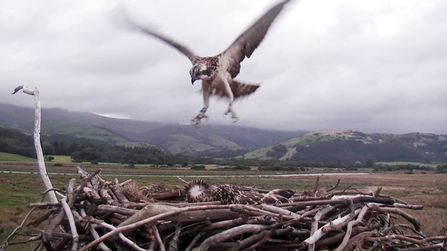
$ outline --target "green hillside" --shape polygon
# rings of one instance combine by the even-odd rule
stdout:
[[[90,143],[96,145],[155,146],[168,152],[178,154],[185,154],[197,156],[222,157],[233,157],[237,155],[260,147],[277,143],[304,134],[300,131],[289,132],[265,130],[253,128],[233,126],[203,125],[199,128],[188,125],[168,124],[161,124],[156,122],[109,118],[90,113],[72,112],[60,109],[43,109],[42,110],[42,141],[52,141],[56,140],[71,144],[76,143]],[[0,126],[16,129],[24,133],[33,134],[34,113],[32,108],[19,107],[0,103]]]
[[[296,161],[340,162],[347,163],[363,162],[369,159],[376,161],[406,161],[427,163],[434,162],[447,162],[447,135],[439,135],[424,133],[411,133],[399,135],[395,134],[369,134],[353,131],[328,131],[310,133],[280,143],[275,145],[261,148],[243,155],[244,158],[267,159],[272,159]]]

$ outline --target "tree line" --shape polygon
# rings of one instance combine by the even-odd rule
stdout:
[[[10,153],[12,154],[16,154],[27,157],[35,158],[35,150],[33,145],[33,141],[32,137],[14,129],[9,129],[4,127],[0,127],[0,152]]]
[[[85,146],[78,150],[71,153],[71,157],[74,162],[78,162],[89,161],[93,163],[102,162],[129,164],[145,164],[164,165],[171,166],[179,164],[185,165],[199,163],[206,164],[214,162],[211,158],[195,157],[177,154],[172,154],[166,153],[157,148],[144,146]]]

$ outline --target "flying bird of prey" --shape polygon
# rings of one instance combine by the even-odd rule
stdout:
[[[191,120],[191,124],[198,125],[202,119],[207,118],[205,114],[209,106],[209,99],[212,95],[229,98],[229,105],[225,115],[231,114],[231,118],[235,121],[238,119],[233,107],[233,103],[235,99],[248,95],[254,92],[258,89],[259,85],[242,83],[234,79],[240,73],[240,64],[246,57],[249,58],[262,41],[271,25],[275,19],[289,0],[285,0],[272,7],[250,27],[244,32],[223,52],[213,57],[201,57],[197,55],[185,46],[178,42],[166,36],[154,31],[146,29],[140,27],[141,31],[157,38],[174,47],[186,56],[194,66],[189,71],[191,78],[192,85],[197,80],[202,80],[202,90],[204,105],[198,114]]]

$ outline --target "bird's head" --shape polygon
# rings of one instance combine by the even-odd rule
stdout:
[[[197,180],[195,181],[189,182],[185,187],[185,192],[186,198],[188,202],[203,202],[214,201],[214,196],[211,185],[210,185],[206,182],[202,180]]]
[[[211,74],[211,70],[204,64],[202,63],[201,63],[194,65],[190,70],[191,82],[193,85],[196,80],[205,80],[209,79]]]

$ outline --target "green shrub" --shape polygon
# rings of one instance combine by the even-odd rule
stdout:
[[[203,165],[198,165],[197,166],[193,166],[192,165],[191,170],[205,170],[205,166]]]

